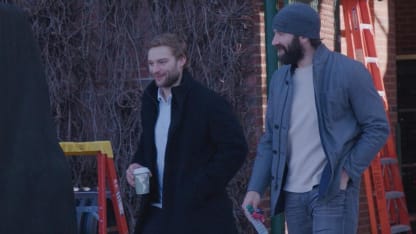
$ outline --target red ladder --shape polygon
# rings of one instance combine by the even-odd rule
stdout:
[[[408,213],[404,193],[397,157],[395,143],[391,133],[385,145],[372,162],[369,168],[364,174],[364,181],[368,203],[371,228],[373,234],[379,233],[383,234],[411,232]],[[363,62],[372,75],[374,84],[378,92],[382,98],[387,116],[389,116],[389,109],[383,82],[379,68],[377,64],[377,56],[374,38],[374,27],[371,16],[368,0],[341,0],[343,10],[345,30],[345,35],[347,47],[347,55],[359,61]]]
[[[91,142],[61,142],[60,145],[66,156],[74,156],[78,155],[85,156],[97,156],[98,188],[98,214],[99,218],[98,223],[98,234],[107,234],[107,218],[106,195],[106,183],[109,187],[114,211],[116,217],[117,229],[119,234],[128,234],[128,229],[120,192],[113,159],[113,153],[111,143],[110,141],[95,141]]]

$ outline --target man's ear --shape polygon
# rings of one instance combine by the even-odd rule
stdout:
[[[303,36],[299,36],[299,40],[301,44],[308,43],[309,42],[309,38]]]
[[[184,67],[185,63],[186,65],[187,58],[186,57],[182,55],[182,57],[181,55],[178,59],[178,63],[179,63],[181,67]]]
[[[308,47],[312,47],[311,40],[310,38],[302,36],[299,36],[299,38],[300,44]]]

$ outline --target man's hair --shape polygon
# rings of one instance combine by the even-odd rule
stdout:
[[[177,35],[178,34],[170,33],[164,33],[157,35],[150,41],[149,46],[149,50],[152,48],[162,46],[166,46],[172,49],[172,53],[176,58],[184,57],[187,58],[187,46],[184,40]]]

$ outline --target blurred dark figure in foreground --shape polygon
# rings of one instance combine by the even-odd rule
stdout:
[[[21,234],[76,234],[75,210],[70,171],[69,166],[59,145],[50,109],[48,89],[42,64],[39,49],[31,31],[30,25],[27,18],[23,12],[8,4],[0,4],[0,114],[0,210],[0,233]]]

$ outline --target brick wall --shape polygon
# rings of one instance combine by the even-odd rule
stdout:
[[[331,50],[333,50],[335,45],[335,26],[334,28],[335,23],[334,8],[333,0],[322,0],[319,6],[318,7],[321,19],[321,34],[320,34],[324,44]]]
[[[254,68],[255,70],[251,76],[246,80],[246,88],[249,93],[251,98],[249,101],[249,111],[252,116],[255,116],[253,126],[253,131],[250,135],[249,143],[250,147],[250,156],[254,156],[257,144],[257,142],[263,131],[264,121],[264,116],[267,99],[266,68],[265,28],[264,15],[264,6],[262,1],[255,1],[255,12],[253,20],[254,24],[255,37],[253,41],[253,44],[250,49],[252,52],[252,58],[253,64],[257,64]]]
[[[376,46],[379,59],[379,65],[382,76],[384,79],[384,83],[390,109],[390,116],[392,131],[392,133],[395,133],[395,127],[397,123],[397,90],[396,67],[396,60],[395,21],[394,6],[395,2],[392,0],[376,1],[372,1],[374,13],[374,18]]]
[[[396,38],[397,42],[397,55],[416,55],[416,28],[415,24],[416,20],[416,1],[412,0],[395,0],[396,18],[397,23],[396,28],[397,36]]]
[[[250,133],[248,134],[249,154],[250,159],[254,161],[258,141],[262,134],[264,129],[264,121],[267,99],[267,86],[266,55],[265,32],[265,19],[264,21],[265,14],[263,1],[259,1],[253,0],[255,7],[255,13],[253,17],[255,35],[253,39],[253,44],[250,49],[252,52],[251,58],[253,62],[255,71],[253,73],[246,81],[245,86],[250,98],[248,105],[249,110],[248,111],[250,116],[253,116],[252,121],[251,128],[249,129]],[[266,195],[262,201],[262,207],[265,208],[266,217],[270,217],[270,204],[269,195]],[[270,225],[270,221],[269,218],[266,222],[269,227]]]

